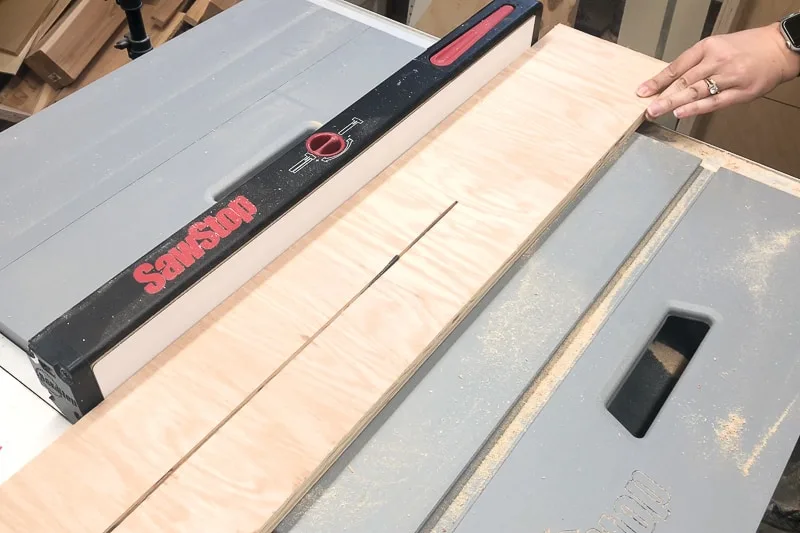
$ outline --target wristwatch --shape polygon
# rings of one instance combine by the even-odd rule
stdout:
[[[780,24],[780,28],[788,48],[796,53],[800,53],[800,11],[789,15],[783,18]]]

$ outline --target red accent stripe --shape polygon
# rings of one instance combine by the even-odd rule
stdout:
[[[430,62],[434,65],[442,67],[447,66],[452,64],[491,30],[514,11],[514,6],[508,5],[504,5],[463,34],[441,50],[431,57]]]

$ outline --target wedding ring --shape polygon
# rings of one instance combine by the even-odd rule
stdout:
[[[712,79],[708,78],[707,77],[704,81],[708,87],[709,91],[712,96],[715,95],[719,94],[720,90],[718,86]]]

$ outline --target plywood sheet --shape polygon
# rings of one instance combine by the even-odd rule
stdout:
[[[358,294],[397,253],[409,245],[448,205],[448,199],[434,190],[418,192],[380,186],[402,176],[381,176],[201,321],[197,325],[62,436],[57,445],[46,450],[0,488],[0,532],[55,531],[62,533],[102,531],[137,501],[221,423],[267,379],[277,373],[288,357],[300,350]],[[253,331],[248,320],[261,315],[270,325]],[[40,479],[49,479],[50,490],[41,491]],[[89,507],[86,501],[103,502]]]
[[[338,211],[214,311],[0,489],[0,533],[23,531],[103,531],[119,519],[114,532],[253,531],[274,523],[425,358],[482,293],[569,198],[618,141],[638,125],[648,102],[634,96],[637,85],[664,67],[661,62],[562,26],[554,31]],[[375,280],[396,254],[401,259]]]
[[[161,0],[155,8],[151,16],[152,19],[156,27],[163,27],[169,22],[178,11],[181,6],[184,2],[184,0]]]
[[[47,15],[56,0],[0,0],[0,50],[15,55],[19,54],[28,41],[35,33],[41,22]]]
[[[188,24],[195,26],[203,21],[210,6],[210,0],[196,0],[187,11],[185,19]]]
[[[397,180],[383,187],[398,187],[398,193],[435,190],[448,198],[451,209],[382,276],[325,329],[128,517],[114,533],[149,531],[192,532],[204,528],[213,531],[271,531],[282,516],[408,378],[475,303],[578,189],[614,146],[638,125],[646,104],[633,94],[643,74],[658,72],[660,62],[561,26],[515,65],[429,135],[425,146],[392,171]]]
[[[78,0],[30,53],[25,62],[44,80],[55,88],[60,88],[74,82],[125,19],[124,11],[114,1],[98,0]]]
[[[75,0],[57,0],[47,16],[39,27],[37,39],[33,46],[38,46],[38,41],[41,37],[45,36],[74,1]]]
[[[115,49],[114,44],[122,39],[129,31],[127,23],[123,21],[112,36],[74,82],[58,91],[54,101],[58,101],[74,93],[80,89],[130,63],[127,51]],[[145,20],[146,30],[150,38],[153,48],[157,48],[173,37],[178,32],[185,16],[184,13],[176,11],[165,25],[157,27],[154,14],[162,5],[154,6],[147,4],[143,4],[142,9],[143,19]]]
[[[0,73],[5,74],[16,75],[22,67],[25,58],[32,47],[37,36],[35,35],[30,38],[19,54],[11,54],[6,52],[0,51]]]

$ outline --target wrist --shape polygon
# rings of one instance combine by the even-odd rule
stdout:
[[[773,25],[773,34],[775,35],[777,44],[781,53],[782,61],[782,79],[784,82],[789,81],[800,76],[800,53],[793,50],[788,46],[786,37],[782,31],[780,22]]]

